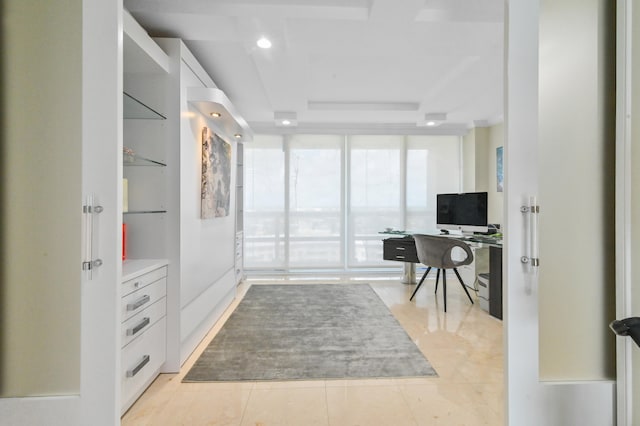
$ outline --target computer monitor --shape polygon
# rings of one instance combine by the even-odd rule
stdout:
[[[458,230],[464,233],[483,232],[488,232],[488,221],[487,214],[488,192],[474,192],[472,193],[442,194],[437,194],[437,204],[436,225],[438,229],[449,230]]]

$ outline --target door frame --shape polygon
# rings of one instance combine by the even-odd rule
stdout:
[[[616,318],[626,318],[632,316],[631,241],[631,149],[632,141],[631,134],[632,42],[632,0],[618,0],[616,15],[616,88],[616,222],[615,226],[616,242]],[[633,420],[632,387],[632,340],[624,337],[616,337],[616,366],[617,382],[616,387],[617,425],[631,425]]]

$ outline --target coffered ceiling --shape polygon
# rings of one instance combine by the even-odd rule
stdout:
[[[502,119],[503,107],[503,0],[125,0],[125,7],[152,36],[180,37],[256,132],[290,132],[293,124],[297,132],[438,133],[461,134],[469,128],[492,124]],[[273,45],[270,49],[262,49],[255,44],[260,37],[267,37]],[[444,120],[435,121],[436,126],[426,126],[426,114],[435,114]],[[274,119],[278,116],[294,118],[288,128]]]

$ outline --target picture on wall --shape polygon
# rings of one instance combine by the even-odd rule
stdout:
[[[231,145],[214,133],[208,127],[204,127],[202,133],[202,159],[201,192],[201,219],[207,219],[228,216],[230,207],[231,171]]]
[[[496,159],[497,181],[497,192],[503,192],[504,186],[503,163],[503,146],[496,148]]]

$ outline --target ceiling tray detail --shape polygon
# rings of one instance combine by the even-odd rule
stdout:
[[[250,142],[253,138],[253,132],[245,120],[238,113],[234,106],[226,95],[222,90],[215,88],[192,87],[187,89],[187,100],[199,111],[206,117],[215,121],[226,136],[236,138],[237,141],[244,142]]]

